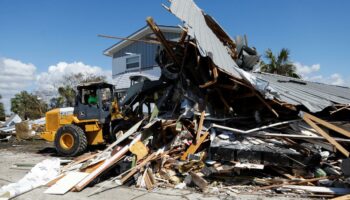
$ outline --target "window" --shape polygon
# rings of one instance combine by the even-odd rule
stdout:
[[[102,88],[101,91],[102,101],[111,101],[112,99],[111,89],[109,88]]]
[[[141,67],[140,66],[140,56],[138,55],[136,56],[134,56],[126,58],[126,69],[137,68]]]
[[[96,91],[95,89],[82,89],[81,94],[81,99],[78,100],[83,104],[88,104],[88,100],[90,96],[94,94],[94,96],[97,96]]]

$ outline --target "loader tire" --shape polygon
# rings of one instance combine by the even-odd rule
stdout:
[[[86,151],[87,147],[87,139],[86,135],[83,130],[79,127],[75,125],[66,125],[61,127],[57,130],[57,131],[54,142],[55,146],[56,149],[59,154],[65,156],[77,156],[81,154]]]

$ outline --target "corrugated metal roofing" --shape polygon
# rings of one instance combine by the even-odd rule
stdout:
[[[13,126],[14,124],[22,122],[22,119],[16,114],[12,114],[10,118],[6,120],[4,124],[3,123],[4,128],[6,125],[6,127]]]
[[[192,0],[171,0],[170,11],[184,22],[184,26],[188,28],[188,35],[195,39],[201,54],[203,57],[209,56],[216,65],[222,70],[228,73],[237,78],[242,79],[242,74],[240,70],[235,62],[231,57],[227,48],[217,37],[211,29],[207,24],[204,17],[203,12]]]
[[[272,95],[279,100],[293,105],[303,105],[312,112],[317,112],[321,111],[326,108],[335,104],[350,104],[350,88],[346,87],[306,81],[274,74],[260,73],[253,73],[256,77],[264,81],[268,82],[268,86],[265,91],[265,95]]]
[[[264,94],[266,98],[275,98],[279,100],[296,106],[299,105],[303,105],[312,112],[318,112],[323,110],[326,108],[335,104],[350,104],[350,88],[311,82],[272,74],[254,73],[250,73],[240,69],[230,55],[228,49],[215,34],[211,27],[207,23],[205,19],[204,12],[191,0],[171,0],[170,11],[183,21],[184,25],[188,30],[188,35],[195,39],[199,50],[202,56],[209,56],[216,65],[219,68],[237,78],[243,79],[249,82],[259,91]]]

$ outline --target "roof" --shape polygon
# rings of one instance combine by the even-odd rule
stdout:
[[[110,87],[114,86],[108,83],[103,81],[98,81],[100,82],[93,82],[83,83],[77,86],[79,88],[92,87],[96,87],[94,86],[99,87]]]
[[[130,77],[137,76],[144,76],[150,79],[151,80],[158,80],[160,76],[160,70],[159,68],[156,70],[149,70],[134,72],[128,72],[117,75],[113,78],[113,84],[114,84],[116,89],[119,90],[121,90],[129,88],[131,83]]]
[[[296,106],[301,105],[305,106],[310,112],[317,112],[321,111],[326,108],[335,104],[350,104],[350,88],[346,87],[339,86],[307,81],[303,80],[274,74],[262,73],[253,73],[257,78],[267,82],[268,86],[266,87],[264,92],[266,97],[274,97],[279,100]]]
[[[126,40],[120,40],[119,42],[108,48],[104,51],[104,55],[109,56],[113,56],[113,54],[125,47],[133,43],[134,43],[134,41]],[[153,33],[151,29],[150,29],[148,25],[147,25],[128,36],[127,38],[136,40],[144,37],[149,34]],[[182,31],[179,27],[175,26],[158,25],[158,26],[162,32],[170,32],[179,33]]]
[[[211,25],[209,26],[206,21],[205,16],[208,16],[191,0],[171,0],[170,11],[176,16],[184,22],[184,26],[188,29],[188,35],[195,39],[199,50],[202,56],[205,57],[209,56],[219,69],[237,78],[241,79],[245,76],[244,71],[240,69],[231,56],[229,50],[217,36],[215,31],[218,27],[222,28],[213,20],[211,20]]]
[[[7,119],[3,125],[5,127],[13,126],[15,123],[19,123],[23,121],[22,120],[19,116],[20,115],[14,114],[12,114],[9,119]]]

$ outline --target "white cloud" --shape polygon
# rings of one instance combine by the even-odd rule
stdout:
[[[8,58],[0,58],[0,93],[2,96],[2,100],[1,100],[4,104],[6,112],[9,112],[10,108],[10,99],[17,93],[23,90],[28,89],[31,84],[35,79],[36,68],[33,64],[29,63],[24,63],[20,61]]]
[[[303,79],[314,82],[323,82],[323,76],[321,75],[312,75],[314,76],[307,77],[303,77]]]
[[[324,76],[319,74],[319,72],[321,68],[320,64],[314,64],[310,66],[301,64],[302,63],[297,62],[293,63],[296,66],[297,72],[297,73],[301,75],[304,80],[312,81],[315,82],[319,82],[328,84],[344,86],[346,83],[341,75],[337,73],[335,73],[329,76]]]
[[[296,66],[297,73],[303,76],[304,76],[311,73],[316,72],[320,70],[320,64],[314,64],[310,66],[304,65],[298,62],[294,62],[296,63],[292,63]]]
[[[41,91],[48,94],[48,95],[52,95],[52,93],[55,93],[62,82],[64,77],[67,75],[75,74],[79,73],[88,74],[102,75],[107,77],[107,81],[111,81],[108,79],[111,78],[111,71],[108,71],[104,70],[100,67],[87,65],[82,62],[74,62],[70,63],[64,62],[60,62],[55,65],[50,65],[47,72],[43,72],[37,75],[37,80],[36,84],[37,86],[37,90]]]
[[[337,73],[333,74],[330,76],[330,84],[337,85],[345,85],[345,82],[341,75]]]
[[[36,90],[38,95],[40,95],[43,100],[47,102],[53,97],[58,95],[57,93],[58,87],[62,86],[65,76],[80,73],[88,75],[93,74],[99,76],[105,76],[108,82],[111,82],[112,72],[109,70],[104,70],[98,66],[92,66],[85,64],[82,62],[74,62],[70,63],[64,62],[60,62],[55,65],[48,66],[48,72],[43,72],[37,75],[36,82]]]
[[[56,94],[58,88],[62,82],[64,76],[79,73],[88,74],[103,75],[107,77],[107,81],[111,81],[111,70],[104,70],[98,66],[92,66],[85,64],[82,62],[74,62],[70,63],[64,62],[60,62],[55,65],[49,66],[47,71],[40,73],[36,72],[37,67],[30,63],[24,63],[18,60],[13,59],[9,58],[0,58],[0,95],[2,95],[2,100],[1,100],[4,104],[6,112],[9,113],[10,109],[10,99],[14,97],[15,94],[21,91],[26,90],[31,92],[35,91],[39,91],[43,95],[46,100],[50,98]]]
[[[333,85],[346,86],[346,83],[341,75],[337,73],[335,73],[333,74],[325,77],[321,75],[317,75],[303,78],[306,80],[315,82],[319,82]]]

